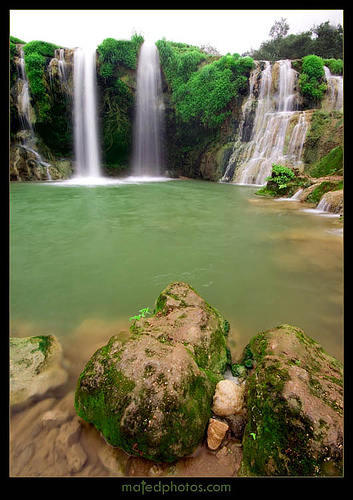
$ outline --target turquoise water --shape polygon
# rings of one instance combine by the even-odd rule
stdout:
[[[90,332],[129,327],[129,317],[138,313],[139,309],[148,306],[152,308],[158,295],[172,280],[187,281],[231,322],[230,343],[233,356],[238,355],[246,343],[254,334],[283,323],[290,323],[304,329],[308,335],[322,344],[326,351],[342,360],[342,236],[338,219],[304,212],[300,203],[269,200],[255,196],[256,188],[198,181],[171,180],[166,182],[93,186],[76,186],[63,183],[12,183],[10,195],[10,218],[11,328],[14,335],[53,333],[66,341],[79,330],[84,337],[85,324]]]

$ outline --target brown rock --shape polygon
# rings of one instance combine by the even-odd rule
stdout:
[[[208,447],[212,450],[216,450],[220,445],[229,427],[226,423],[217,420],[212,418],[209,419],[209,424],[207,432],[207,443]]]

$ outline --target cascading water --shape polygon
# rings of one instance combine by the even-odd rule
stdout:
[[[337,76],[331,75],[330,69],[324,65],[325,77],[328,84],[327,95],[328,93],[328,106],[329,110],[340,110],[343,105],[343,76]]]
[[[140,50],[137,73],[136,107],[134,125],[132,168],[133,176],[151,176],[155,177],[160,175],[162,163],[161,158],[161,137],[162,115],[161,86],[161,74],[158,51],[156,45],[145,41],[142,45]]]
[[[264,184],[271,171],[273,163],[287,164],[291,166],[299,166],[304,142],[308,126],[305,116],[305,112],[296,111],[297,103],[297,94],[294,89],[298,74],[291,66],[291,60],[282,60],[272,65],[265,61],[265,67],[261,73],[261,77],[259,94],[251,139],[243,149],[235,146],[226,171],[223,180],[230,180],[227,172],[235,163],[236,167],[234,178],[234,182],[241,184]],[[292,128],[291,135],[289,136],[291,126]]]
[[[19,117],[23,133],[23,142],[22,147],[33,154],[38,165],[44,167],[46,171],[47,179],[52,181],[49,169],[50,164],[44,161],[40,155],[35,149],[35,133],[32,118],[32,112],[30,101],[30,97],[29,84],[25,68],[24,54],[22,48],[19,60],[19,68],[18,72],[19,78],[22,84],[22,88],[18,98],[19,106]]]
[[[92,177],[96,178],[101,176],[100,165],[99,143],[97,125],[97,109],[96,86],[96,52],[92,50],[79,48],[74,51],[74,141],[76,168],[76,175],[79,177]]]

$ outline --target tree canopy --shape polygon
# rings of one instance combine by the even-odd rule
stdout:
[[[261,44],[259,49],[252,49],[246,54],[258,60],[298,59],[313,54],[326,59],[343,59],[343,27],[339,24],[336,26],[331,25],[329,21],[314,26],[308,31],[288,35],[289,26],[285,18],[281,18],[281,20],[275,22],[270,31],[269,35],[272,39],[266,41]]]

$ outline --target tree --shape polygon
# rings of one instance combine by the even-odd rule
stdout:
[[[331,25],[329,21],[327,21],[317,26],[315,25],[311,30],[314,35],[316,35],[315,42],[315,53],[320,56],[326,58],[342,58],[343,46],[343,28],[339,23],[337,27]]]
[[[276,39],[280,39],[286,36],[290,28],[288,23],[287,23],[285,18],[281,18],[281,20],[279,21],[275,21],[274,25],[271,28],[269,34],[270,37]]]

